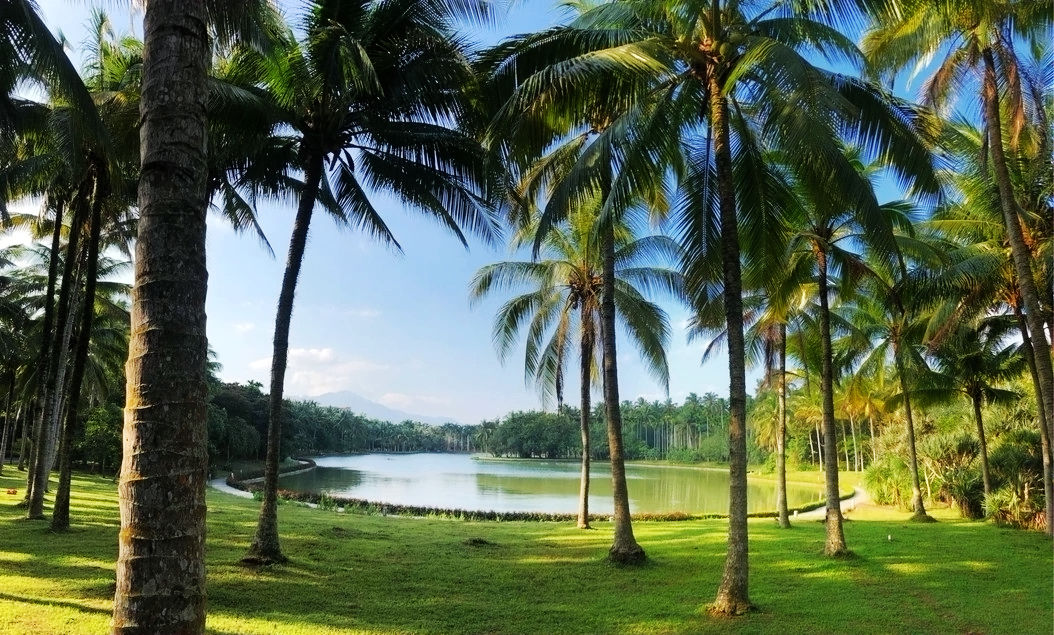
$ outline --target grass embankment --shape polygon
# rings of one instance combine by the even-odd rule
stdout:
[[[819,522],[801,522],[789,531],[779,530],[770,518],[751,521],[751,594],[760,611],[737,619],[708,617],[703,606],[714,596],[724,563],[725,521],[637,523],[634,528],[650,559],[642,568],[617,568],[604,560],[611,537],[610,523],[598,523],[596,531],[579,531],[566,524],[469,522],[342,514],[284,504],[280,509],[283,544],[292,564],[256,571],[237,564],[254,529],[257,503],[209,491],[209,632],[228,634],[272,633],[311,634],[370,632],[471,633],[792,633],[807,632],[1050,633],[1052,612],[1051,543],[1040,534],[957,520],[946,510],[935,510],[940,524],[911,524],[906,513],[882,508],[856,509],[846,527],[847,541],[858,557],[833,561],[822,558],[823,528]],[[10,471],[0,479],[0,624],[4,633],[105,633],[111,611],[118,518],[114,484],[108,479],[78,475],[73,482],[72,531],[56,535],[47,532],[47,523],[22,520],[14,504],[21,498],[23,481]]]

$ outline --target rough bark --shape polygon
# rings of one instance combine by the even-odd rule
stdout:
[[[204,0],[150,0],[145,9],[140,140],[139,224],[136,246],[122,459],[119,490],[121,521],[112,631],[122,635],[165,633],[203,633],[205,618],[205,529],[207,354],[205,305],[207,282],[205,253],[206,207],[206,85],[209,51]]]
[[[984,491],[986,500],[992,492],[986,438],[983,421],[982,410],[982,404],[980,395],[972,395],[971,397],[978,434]]]
[[[743,324],[741,266],[731,154],[728,103],[722,92],[715,67],[708,74],[708,96],[711,128],[713,132],[713,149],[717,170],[716,179],[720,212],[721,247],[724,286],[724,304],[730,379],[729,400],[730,407],[729,432],[729,537],[723,576],[714,602],[709,609],[716,613],[731,615],[743,614],[752,608],[748,591],[748,536],[747,523],[745,346]]]
[[[61,396],[65,372],[65,354],[71,335],[72,321],[69,316],[74,284],[74,273],[79,245],[80,232],[74,229],[70,233],[59,292],[58,304],[55,310],[55,326],[46,366],[42,405],[36,426],[27,489],[28,504],[27,519],[43,519],[44,494],[47,488],[51,465],[49,457],[53,449],[57,419],[61,411]],[[76,229],[84,222],[87,205],[78,205],[71,226]],[[85,188],[81,188],[80,197],[86,195]]]
[[[1048,423],[1054,419],[1054,371],[1052,367],[1050,347],[1043,324],[1043,313],[1035,280],[1031,266],[1032,256],[1025,242],[1003,146],[998,89],[994,59],[991,49],[986,48],[982,54],[985,66],[982,89],[988,145],[1013,265],[1021,297],[1024,304],[1024,316],[1032,339],[1036,369],[1042,392],[1041,401]]]
[[[1029,335],[1027,326],[1019,306],[1015,306],[1015,312],[1022,337],[1022,350],[1029,368],[1038,406],[1038,424],[1040,429],[1045,503],[1046,527],[1047,534],[1054,536],[1054,469],[1051,442],[1050,422],[1045,415],[1042,403],[1042,390],[1035,361],[1035,353]]]
[[[818,293],[820,306],[821,362],[821,391],[823,430],[823,458],[825,467],[826,511],[826,534],[824,551],[827,556],[841,556],[848,553],[843,528],[843,518],[840,507],[839,476],[838,472],[837,435],[835,424],[833,396],[833,368],[829,300],[828,265],[826,252],[822,246],[817,245],[814,249],[818,267]]]
[[[614,540],[609,552],[609,560],[624,564],[636,564],[644,561],[646,557],[644,550],[636,541],[633,533],[623,454],[622,424],[618,384],[616,352],[614,288],[615,277],[614,270],[614,228],[612,222],[608,222],[601,228],[603,257],[601,316],[601,331],[603,358],[603,386],[613,488],[614,516]]]
[[[243,561],[252,564],[270,564],[286,562],[287,558],[281,553],[277,516],[277,494],[284,384],[288,352],[290,326],[296,286],[303,260],[311,218],[323,172],[323,158],[320,153],[309,158],[305,171],[305,189],[300,199],[291,237],[283,280],[277,307],[273,344],[269,400],[269,412],[264,479],[263,499],[255,536]]]
[[[52,515],[51,528],[54,532],[69,528],[69,513],[72,461],[72,445],[79,423],[79,406],[82,383],[87,362],[93,321],[98,269],[98,257],[101,226],[101,206],[105,188],[97,183],[88,230],[87,260],[85,278],[85,286],[81,310],[79,331],[73,363],[65,419],[60,447],[60,476]]]
[[[933,519],[926,513],[920,484],[916,444],[916,438],[911,401],[906,374],[906,368],[902,358],[898,343],[894,343],[894,358],[904,403],[909,454],[909,468],[912,480],[912,501],[911,506],[913,510],[912,520],[928,521]]]
[[[582,332],[580,350],[581,365],[580,370],[580,419],[582,452],[579,505],[577,528],[586,529],[590,528],[589,519],[589,502],[591,449],[590,438],[590,400],[591,376],[594,341],[593,322],[594,316],[582,309]]]
[[[781,528],[790,528],[786,483],[786,434],[787,414],[786,357],[786,324],[780,324],[779,374],[778,417],[776,468],[777,472],[777,501],[778,523]]]

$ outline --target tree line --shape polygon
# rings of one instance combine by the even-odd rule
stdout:
[[[153,0],[145,6],[143,40],[115,35],[104,13],[95,13],[86,66],[78,73],[29,0],[0,1],[0,131],[3,202],[35,201],[39,212],[19,217],[2,205],[3,221],[31,229],[38,242],[3,255],[2,370],[10,432],[27,458],[27,517],[40,519],[50,471],[60,474],[52,525],[67,526],[70,466],[78,436],[101,421],[102,385],[124,401],[120,487],[121,522],[113,623],[115,632],[201,632],[205,626],[204,491],[210,450],[208,350],[205,334],[205,213],[210,205],[269,246],[254,219],[259,201],[295,202],[296,211],[276,313],[266,429],[251,423],[265,449],[265,484],[258,528],[245,561],[283,563],[277,519],[277,469],[288,419],[283,391],[294,295],[313,215],[318,210],[399,248],[371,197],[388,192],[460,240],[498,241],[505,229],[526,259],[483,268],[470,283],[471,298],[513,292],[496,317],[497,352],[508,356],[523,333],[526,376],[563,407],[566,372],[576,360],[583,502],[587,500],[593,426],[603,424],[615,495],[612,561],[637,564],[646,554],[633,535],[624,462],[639,441],[662,456],[703,449],[710,435],[661,417],[635,422],[619,396],[617,342],[631,342],[660,385],[668,386],[667,344],[673,332],[658,297],[686,303],[693,315],[688,333],[728,352],[730,383],[725,428],[731,502],[726,566],[711,611],[735,615],[749,610],[746,465],[763,428],[748,424],[766,399],[773,403],[769,434],[782,492],[789,449],[804,449],[824,467],[828,500],[838,499],[840,461],[863,467],[869,440],[871,480],[926,521],[926,497],[961,490],[951,473],[979,472],[985,509],[1027,514],[1042,499],[1045,530],[1054,531],[1051,438],[1053,431],[1050,94],[1049,12],[1043,3],[785,1],[766,9],[720,0],[622,0],[576,5],[559,25],[478,50],[459,34],[465,20],[489,21],[495,8],[482,2],[312,0],[295,9],[295,32],[271,3]],[[932,415],[950,402],[969,409],[972,434],[933,442]],[[901,98],[884,87],[918,63],[930,72],[917,101]],[[825,553],[848,553],[839,508],[827,508]],[[110,284],[114,255],[135,256],[132,289]],[[1010,430],[992,411],[1027,395],[1033,405]],[[764,368],[762,395],[750,406],[745,371],[749,363]],[[879,182],[895,182],[899,199],[880,199]],[[227,443],[249,428],[226,419]],[[590,400],[594,384],[603,395],[598,416]],[[784,495],[779,523],[789,526]],[[27,99],[23,86],[43,89]]]

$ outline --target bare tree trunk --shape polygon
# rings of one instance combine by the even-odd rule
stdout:
[[[778,522],[781,528],[790,528],[786,483],[786,426],[787,422],[786,403],[787,398],[786,373],[786,323],[780,325],[779,373],[778,416],[777,447],[776,467],[777,471],[777,500]]]
[[[590,529],[589,518],[589,500],[591,451],[590,442],[590,391],[594,341],[595,337],[593,330],[594,317],[583,308],[581,312],[582,332],[580,350],[581,363],[580,378],[581,383],[580,392],[580,420],[582,447],[579,507],[577,527],[581,529]]]
[[[924,505],[919,476],[913,416],[910,396],[907,383],[906,371],[899,348],[899,343],[894,343],[894,356],[904,401],[906,419],[909,454],[909,468],[911,473],[913,494],[911,506],[914,512],[911,520],[929,521],[933,520],[926,512]]]
[[[874,420],[873,416],[869,416],[868,419],[871,442],[872,464],[877,463],[877,446],[875,433]]]
[[[206,385],[207,348],[205,303],[207,287],[206,248],[206,83],[210,49],[204,0],[150,0],[145,9],[140,128],[141,174],[139,184],[140,217],[136,249],[121,472],[119,490],[121,521],[112,631],[118,635],[205,632],[205,489],[207,472]]]
[[[846,468],[847,472],[852,470],[849,459],[849,449],[848,436],[847,436],[844,423],[841,428],[843,442],[844,456],[846,463]]]
[[[612,218],[601,227],[603,258],[601,316],[601,333],[603,357],[603,386],[613,488],[614,516],[614,534],[613,543],[609,551],[609,559],[617,563],[632,564],[643,562],[646,558],[645,552],[636,541],[633,533],[624,463],[621,408],[619,399],[616,348],[614,288],[615,284],[614,261],[615,248],[614,241],[614,222]]]
[[[1042,389],[1035,361],[1035,352],[1029,335],[1027,326],[1019,306],[1014,305],[1015,312],[1023,341],[1022,350],[1029,368],[1038,405],[1038,422],[1040,430],[1045,502],[1046,530],[1048,535],[1054,535],[1054,470],[1051,441],[1050,422],[1045,415],[1042,403]]]
[[[729,424],[729,537],[723,576],[711,610],[716,613],[731,615],[743,614],[752,608],[748,589],[749,577],[747,514],[746,449],[746,388],[740,253],[731,155],[728,104],[720,86],[716,68],[710,68],[708,95],[720,213],[721,248],[724,285],[723,293],[730,377],[729,400],[730,411]],[[711,19],[719,21],[719,13],[715,10]]]
[[[857,471],[862,471],[862,458],[859,452],[858,440],[854,417],[850,412],[849,417],[853,446],[854,469]]]
[[[12,370],[8,372],[9,382],[4,411],[4,425],[2,433],[0,436],[0,474],[3,474],[3,468],[6,462],[9,435],[14,432],[14,425],[12,425],[12,419],[11,406],[15,382],[15,372]],[[15,418],[17,424],[17,414]]]
[[[833,387],[833,367],[830,323],[827,255],[823,247],[816,245],[814,249],[818,266],[818,293],[820,305],[820,327],[822,360],[821,369],[821,393],[824,437],[823,452],[824,457],[826,492],[826,537],[824,551],[827,556],[841,556],[848,553],[843,530],[843,519],[840,507],[840,500],[836,428],[834,418]]]
[[[984,492],[986,500],[991,495],[992,491],[989,465],[986,438],[983,422],[981,396],[972,394],[971,398],[974,411],[975,420],[977,427],[981,458]]]
[[[60,475],[51,524],[52,531],[66,530],[69,526],[69,513],[72,463],[72,445],[79,423],[79,404],[83,377],[87,363],[92,329],[98,270],[98,257],[101,226],[101,205],[107,189],[99,180],[106,177],[98,174],[88,231],[88,248],[85,279],[85,288],[81,311],[81,321],[72,371],[65,422],[63,429],[60,456]]]
[[[263,502],[254,539],[242,561],[251,564],[269,564],[286,562],[287,558],[281,553],[277,516],[277,492],[283,406],[284,381],[287,364],[290,326],[296,286],[303,260],[311,218],[323,172],[323,155],[315,154],[307,159],[305,170],[305,183],[293,229],[276,314],[272,359],[266,458],[264,476]]]
[[[22,423],[21,427],[22,431],[19,453],[19,461],[16,468],[21,472],[27,469],[28,461],[28,456],[31,451],[29,447],[30,443],[29,434],[30,423],[36,419],[33,410],[33,402],[31,399],[26,409],[22,414]],[[28,505],[28,497],[24,502]]]
[[[71,334],[72,321],[68,318],[73,294],[75,262],[79,247],[79,232],[75,229],[85,222],[87,205],[78,204],[74,216],[67,248],[55,317],[56,324],[47,365],[43,403],[36,428],[27,492],[28,500],[27,519],[43,519],[44,494],[47,488],[50,470],[49,459],[53,444],[55,423],[60,412],[62,390],[65,371],[65,354]],[[80,187],[78,195],[79,199],[87,195],[87,187]]]
[[[1037,373],[1042,391],[1040,407],[1044,409],[1048,425],[1054,418],[1054,370],[1052,370],[1051,351],[1043,325],[1043,314],[1038,292],[1031,266],[1032,256],[1025,242],[1003,146],[998,88],[994,58],[990,48],[985,48],[982,55],[985,66],[982,91],[985,113],[986,129],[994,173],[1017,282],[1024,305],[1024,315],[1032,340]]]

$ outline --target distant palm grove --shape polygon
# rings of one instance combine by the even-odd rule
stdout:
[[[588,528],[591,460],[608,462],[612,481],[610,562],[629,567],[649,559],[631,512],[626,460],[666,460],[727,468],[730,480],[725,561],[715,596],[694,598],[714,615],[743,615],[754,607],[749,538],[747,469],[777,480],[777,525],[797,523],[786,502],[787,471],[821,470],[827,502],[841,498],[847,473],[859,473],[872,501],[900,509],[904,520],[930,522],[933,506],[1027,531],[1054,532],[1054,371],[1054,213],[1052,8],[1049,0],[772,0],[596,0],[568,3],[557,25],[481,47],[471,43],[479,28],[501,23],[505,7],[483,0],[310,0],[296,3],[148,0],[140,38],[119,32],[105,11],[94,9],[79,69],[41,18],[34,0],[0,0],[0,414],[0,473],[18,472],[21,514],[60,532],[79,523],[71,497],[77,470],[119,476],[120,519],[111,628],[116,633],[203,633],[206,619],[206,483],[237,465],[257,464],[263,477],[256,530],[240,548],[249,567],[285,564],[278,467],[287,457],[366,452],[482,452],[501,457],[574,459],[581,462],[579,528]],[[468,425],[383,422],[283,395],[297,286],[315,212],[398,251],[401,247],[376,203],[386,196],[462,244],[509,245],[512,256],[465,279],[465,302],[500,299],[492,334],[497,356],[521,366],[542,408]],[[205,216],[210,209],[272,254],[285,244],[261,232],[255,212],[265,202],[295,216],[275,316],[269,384],[224,384],[205,338]],[[618,365],[636,359],[668,393],[672,338],[698,343],[702,364],[726,354],[730,386],[718,396],[702,386],[682,400],[645,401],[619,392]],[[832,503],[825,510],[821,559],[852,555],[841,508]],[[672,305],[691,311],[687,325],[670,324]]]

